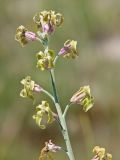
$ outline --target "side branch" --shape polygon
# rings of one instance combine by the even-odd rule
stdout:
[[[71,102],[70,104],[68,104],[65,108],[63,115],[64,120],[66,116],[68,110],[72,104]]]

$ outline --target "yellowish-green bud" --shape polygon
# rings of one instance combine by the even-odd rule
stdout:
[[[33,92],[41,92],[42,90],[42,89],[38,84],[34,84],[36,83],[32,80],[31,81],[31,77],[29,76],[26,77],[26,78],[21,81],[21,84],[25,87],[21,90],[20,95],[20,96],[24,98],[28,97],[32,99],[34,99]]]
[[[51,109],[47,101],[42,101],[42,103],[36,107],[36,113],[37,114],[33,115],[33,119],[35,119],[36,123],[41,129],[45,129],[47,127],[43,124],[41,124],[43,119],[46,114],[47,114],[47,123],[50,124],[55,120],[54,118],[54,114]]]
[[[89,86],[85,86],[83,87],[82,87],[78,90],[80,91],[78,91],[74,94],[70,100],[70,102],[75,104],[79,104],[83,106],[83,110],[86,112],[91,108],[93,107],[94,101],[93,97],[91,95],[90,91],[90,87]]]
[[[47,53],[44,53],[40,51],[41,52],[37,53],[37,68],[40,68],[41,70],[45,70],[48,69],[46,70],[53,68],[54,67],[53,60],[54,62],[54,57],[53,52],[49,50]]]
[[[68,40],[64,43],[64,47],[62,48],[61,49],[58,54],[59,55],[60,55],[66,58],[73,58],[73,59],[77,57],[78,55],[77,48],[76,50],[77,42],[77,41],[72,40]]]
[[[112,155],[108,153],[106,155],[106,160],[112,160]]]
[[[100,159],[101,160],[102,160],[103,157],[104,159],[105,153],[105,148],[100,148],[99,146],[95,146],[93,150],[93,154],[94,152]]]
[[[93,152],[95,155],[92,160],[112,160],[112,155],[108,153],[105,152],[105,148],[99,147],[100,146],[95,146],[93,150]]]

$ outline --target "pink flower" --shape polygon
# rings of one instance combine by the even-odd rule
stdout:
[[[52,142],[50,139],[49,142],[47,144],[48,150],[52,152],[57,152],[57,151],[61,150],[61,147],[56,145],[53,143]]]

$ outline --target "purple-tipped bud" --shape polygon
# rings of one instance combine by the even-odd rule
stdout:
[[[59,53],[59,55],[64,55],[69,52],[70,48],[70,45],[66,46],[65,46],[62,48],[61,49]]]
[[[58,54],[59,55],[60,55],[64,57],[71,58],[75,58],[79,55],[78,54],[76,49],[77,41],[71,40],[67,40],[64,44],[64,45],[60,50]]]
[[[71,103],[76,104],[81,104],[79,105],[83,106],[83,110],[86,112],[91,108],[92,108],[94,103],[94,99],[91,95],[90,88],[89,86],[86,86],[82,87],[74,94],[70,100]]]
[[[86,94],[83,92],[84,93],[77,92],[77,93],[73,95],[73,96],[70,100],[71,103],[75,103],[78,104],[85,98]]]
[[[36,39],[37,38],[35,33],[28,31],[27,32],[26,30],[25,35],[26,40],[31,41],[35,41]]]
[[[34,87],[33,91],[34,89],[34,91],[39,93],[40,91],[41,93],[42,89],[38,84],[35,84]]]
[[[35,41],[36,39],[36,34],[32,32],[26,31],[25,34],[25,38],[29,41]]]

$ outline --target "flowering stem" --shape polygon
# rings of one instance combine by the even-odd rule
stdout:
[[[56,108],[59,118],[62,128],[62,134],[64,138],[65,144],[66,142],[67,151],[68,152],[66,152],[69,158],[69,160],[75,160],[71,145],[69,138],[67,127],[65,119],[62,113],[62,111],[59,103],[56,87],[55,78],[54,74],[54,70],[52,69],[50,72],[52,84],[55,101],[55,104]]]
[[[54,70],[52,70],[54,69],[50,70],[51,82],[52,82],[53,92],[55,100],[55,103],[59,103],[57,92],[56,88],[55,83]]]

